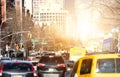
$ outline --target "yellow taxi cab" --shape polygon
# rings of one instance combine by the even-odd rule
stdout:
[[[70,72],[70,77],[120,77],[120,54],[115,54],[116,53],[112,54],[104,54],[88,55],[83,57],[77,60],[72,69],[71,74]]]

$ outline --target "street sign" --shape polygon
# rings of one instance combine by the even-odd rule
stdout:
[[[48,43],[44,41],[41,42],[42,45],[46,45]]]
[[[37,39],[34,39],[30,40],[34,43],[36,43],[40,41]]]

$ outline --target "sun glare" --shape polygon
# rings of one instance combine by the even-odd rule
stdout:
[[[98,23],[95,22],[96,19],[100,17],[99,16],[97,12],[93,12],[89,10],[90,11],[85,11],[81,13],[82,12],[79,13],[78,18],[78,35],[80,39],[85,40],[93,36],[94,34],[95,36],[98,30],[97,25]]]

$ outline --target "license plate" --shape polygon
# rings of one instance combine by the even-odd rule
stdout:
[[[52,72],[55,70],[50,68],[49,71]]]
[[[59,77],[59,74],[44,74],[44,77]]]
[[[15,75],[12,77],[22,77],[22,75]]]

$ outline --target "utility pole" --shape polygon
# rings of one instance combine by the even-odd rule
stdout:
[[[22,31],[22,0],[15,0],[15,4],[16,14],[16,18],[18,22],[17,21],[18,25],[19,27],[20,25],[20,31]],[[21,49],[23,44],[22,33],[20,35],[20,49]]]
[[[118,52],[120,52],[120,27],[118,27]]]

